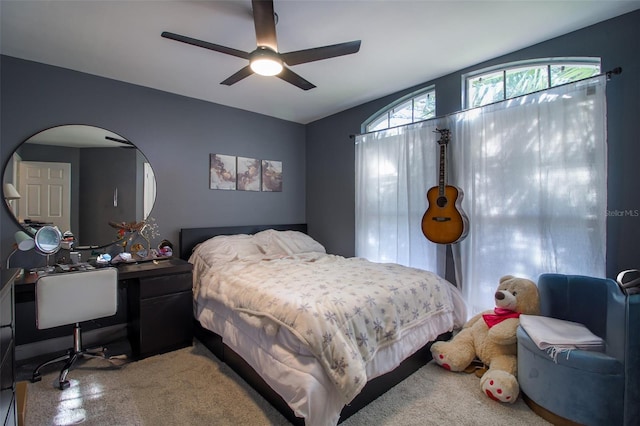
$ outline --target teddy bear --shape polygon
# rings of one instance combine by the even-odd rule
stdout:
[[[437,364],[450,371],[465,371],[477,359],[489,369],[481,376],[480,384],[483,392],[491,399],[502,402],[514,403],[519,395],[519,385],[516,378],[517,368],[517,345],[516,330],[519,324],[519,314],[539,315],[539,294],[536,284],[529,280],[508,275],[501,278],[495,294],[495,309],[486,311],[476,315],[466,322],[462,329],[449,341],[440,341],[433,344],[431,350],[433,358]]]

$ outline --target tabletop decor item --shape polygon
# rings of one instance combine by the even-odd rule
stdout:
[[[158,225],[153,217],[148,217],[147,219],[139,222],[116,222],[110,221],[109,225],[118,230],[118,238],[117,243],[123,246],[123,252],[130,253],[140,259],[145,259],[152,256],[151,245],[151,239],[155,238],[159,236]],[[135,242],[138,238],[143,239],[146,244]]]

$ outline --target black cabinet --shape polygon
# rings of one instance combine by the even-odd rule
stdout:
[[[19,271],[18,269],[11,269],[7,270],[3,270],[1,275],[2,285],[0,292],[0,356],[1,360],[0,375],[0,425],[15,425],[17,422],[16,411],[15,388],[15,341],[14,286],[15,279]]]
[[[134,358],[140,359],[192,345],[193,337],[192,265],[180,259],[174,258],[151,262],[119,266],[119,281],[127,288],[128,310],[128,334]]]

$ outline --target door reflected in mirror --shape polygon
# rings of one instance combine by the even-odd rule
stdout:
[[[66,125],[47,129],[34,135],[18,146],[5,166],[3,177],[3,185],[6,207],[20,225],[33,235],[43,225],[55,225],[63,233],[69,231],[75,236],[76,246],[104,246],[112,243],[119,238],[108,222],[123,222],[142,221],[149,216],[156,198],[156,183],[154,171],[143,153],[132,143],[116,133],[96,127],[83,125]],[[7,188],[14,187],[17,193],[7,194]]]

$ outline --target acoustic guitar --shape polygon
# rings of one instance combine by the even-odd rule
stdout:
[[[438,141],[439,147],[439,184],[429,189],[427,193],[428,207],[422,219],[422,231],[426,238],[434,243],[445,244],[457,243],[466,237],[468,232],[468,219],[461,206],[464,193],[460,188],[446,184],[446,149],[450,139],[450,131],[446,129],[435,129],[441,136]]]

